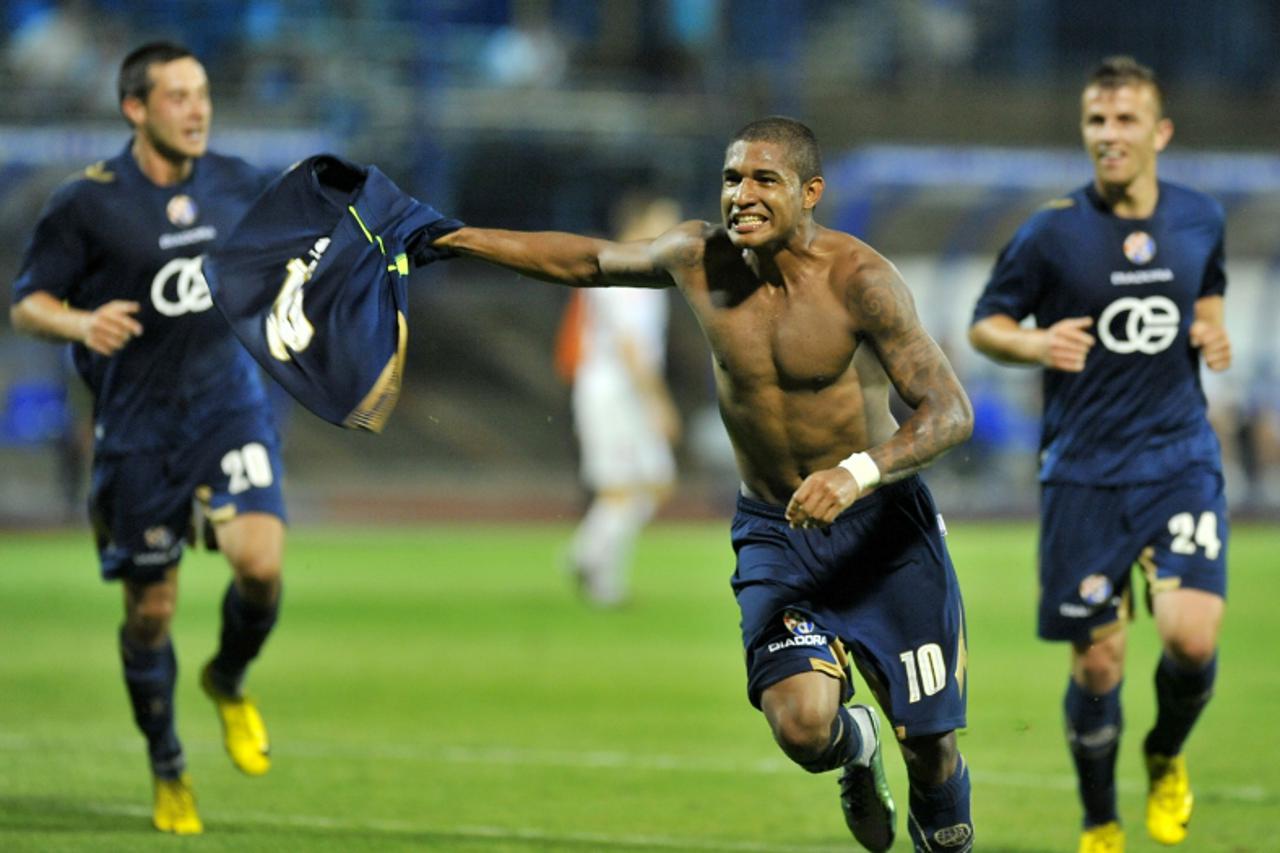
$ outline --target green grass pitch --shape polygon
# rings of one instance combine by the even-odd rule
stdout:
[[[298,529],[289,545],[284,615],[250,681],[272,733],[274,768],[260,780],[239,776],[222,752],[216,720],[194,677],[215,642],[217,604],[228,575],[220,558],[200,553],[187,557],[175,633],[181,668],[177,712],[207,831],[201,838],[167,839],[149,827],[150,783],[141,741],[129,717],[115,646],[121,591],[99,582],[87,532],[0,535],[0,850],[131,850],[760,851],[841,851],[855,849],[840,819],[834,774],[812,777],[782,759],[760,715],[746,703],[736,608],[726,582],[733,567],[725,524],[663,524],[647,530],[637,553],[635,603],[621,612],[590,611],[576,600],[559,569],[568,526],[426,526],[419,529]],[[1067,650],[1033,639],[1034,531],[1030,525],[953,522],[950,540],[969,608],[969,727],[960,742],[972,768],[978,849],[989,853],[1075,850],[1079,815],[1059,720]],[[1280,528],[1238,526],[1230,542],[1232,579],[1218,692],[1186,751],[1198,800],[1187,851],[1275,851],[1280,800],[1279,678],[1276,604],[1280,599]],[[1130,852],[1161,849],[1145,838],[1139,742],[1151,719],[1154,628],[1144,612],[1133,629],[1125,694],[1127,726],[1118,778]],[[887,764],[902,813],[906,802],[904,767],[890,744]],[[910,850],[900,816],[898,851]]]

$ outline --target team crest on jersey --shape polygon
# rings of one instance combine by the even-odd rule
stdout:
[[[186,194],[178,194],[171,198],[166,207],[166,213],[169,220],[173,225],[182,228],[188,227],[196,221],[198,210],[194,200]]]
[[[1124,254],[1129,261],[1135,264],[1145,264],[1150,262],[1156,254],[1156,244],[1152,237],[1144,231],[1134,231],[1125,238],[1123,245]]]
[[[783,614],[782,620],[784,625],[790,633],[796,636],[802,636],[811,634],[814,630],[814,624],[803,616],[805,615],[787,609]]]
[[[1092,574],[1082,580],[1079,587],[1079,595],[1084,602],[1091,605],[1102,605],[1112,596],[1112,585],[1110,579],[1100,574]]]

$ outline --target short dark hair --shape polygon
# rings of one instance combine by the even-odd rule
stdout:
[[[117,86],[119,101],[121,105],[127,97],[133,96],[145,102],[153,84],[148,72],[151,65],[164,64],[180,59],[195,56],[190,50],[178,43],[165,41],[157,41],[144,44],[129,53],[122,62],[118,77]]]
[[[821,155],[816,136],[811,129],[799,121],[783,116],[770,116],[747,124],[735,134],[730,144],[739,141],[761,141],[779,144],[786,149],[789,161],[803,183],[822,175]]]
[[[1104,58],[1088,77],[1085,89],[1095,86],[1105,89],[1113,89],[1125,86],[1149,86],[1155,95],[1157,115],[1163,115],[1163,93],[1155,73],[1151,68],[1140,63],[1130,55],[1115,55]]]

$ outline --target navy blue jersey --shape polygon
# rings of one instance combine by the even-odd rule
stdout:
[[[1123,219],[1112,214],[1091,184],[1049,204],[1024,224],[1001,253],[974,313],[974,322],[999,313],[1020,321],[1031,314],[1041,329],[1067,317],[1089,316],[1095,323],[1088,331],[1097,339],[1081,373],[1044,370],[1044,417],[1041,439],[1041,481],[1111,485],[1160,481],[1196,462],[1220,469],[1219,445],[1208,421],[1199,374],[1199,353],[1189,345],[1189,330],[1198,298],[1224,294],[1224,214],[1218,203],[1199,192],[1161,181],[1155,213],[1148,219]]]
[[[179,439],[183,421],[208,419],[220,412],[266,405],[265,395],[256,367],[213,305],[200,268],[199,256],[231,230],[272,176],[238,159],[210,153],[196,160],[190,177],[175,186],[159,187],[142,173],[127,147],[120,155],[92,166],[57,189],[40,216],[13,289],[15,303],[36,291],[45,291],[75,307],[89,311],[115,299],[137,300],[143,333],[109,359],[73,343],[75,366],[93,393],[96,448],[99,453],[125,453],[167,447]]]
[[[310,410],[336,425],[380,432],[398,398],[407,344],[407,280],[411,265],[420,267],[453,253],[433,247],[430,241],[463,225],[408,196],[376,168],[359,165],[331,155],[316,155],[299,163],[271,184],[245,215],[233,234],[205,259],[204,272],[215,304],[252,356],[284,388]]]

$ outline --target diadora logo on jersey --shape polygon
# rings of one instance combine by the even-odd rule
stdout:
[[[171,223],[180,228],[190,227],[196,220],[198,213],[197,206],[190,196],[183,194],[179,194],[171,198],[166,207],[166,215]]]
[[[1154,257],[1156,253],[1156,244],[1150,235],[1142,231],[1134,231],[1125,238],[1123,245],[1123,250],[1126,257],[1132,263],[1140,265],[1149,263]]]
[[[154,277],[151,290],[152,303],[158,312],[170,318],[189,313],[199,313],[210,309],[213,304],[211,295],[201,267],[203,256],[192,258],[176,258],[168,262]]]
[[[158,241],[159,248],[166,251],[176,248],[187,246],[201,242],[209,242],[217,239],[217,229],[211,225],[204,225],[182,231],[163,234],[159,236]]]
[[[821,634],[798,634],[780,641],[771,642],[767,647],[768,653],[774,653],[787,648],[804,647],[825,647],[828,643],[827,637]]]
[[[1166,268],[1153,268],[1155,269],[1112,271],[1110,278],[1110,283],[1115,286],[1136,285],[1169,282],[1174,280],[1173,270]]]
[[[286,266],[286,276],[266,321],[265,331],[269,351],[274,358],[283,362],[291,361],[290,351],[300,353],[309,346],[314,336],[314,329],[304,314],[303,287],[311,279],[322,256],[330,244],[330,238],[319,238],[308,253],[309,261],[299,258],[292,258]]]
[[[814,627],[813,623],[805,618],[803,615],[791,610],[786,610],[783,614],[782,620],[784,625],[792,635],[800,636],[812,634]]]
[[[1098,336],[1107,349],[1120,354],[1129,354],[1137,352],[1153,355],[1167,349],[1177,337],[1181,317],[1177,305],[1169,298],[1157,295],[1144,298],[1124,297],[1116,300],[1106,307],[1098,321]]]

